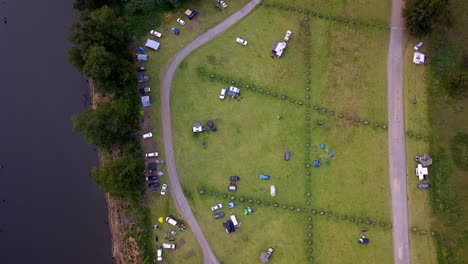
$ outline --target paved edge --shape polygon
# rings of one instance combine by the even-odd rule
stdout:
[[[388,115],[389,123],[388,144],[389,166],[389,172],[391,192],[392,211],[394,262],[396,264],[410,264],[410,259],[408,229],[408,219],[406,169],[406,151],[405,144],[403,95],[402,74],[402,58],[403,26],[402,12],[403,4],[403,0],[392,0],[390,43],[389,42],[387,73],[388,75]]]
[[[175,202],[179,211],[190,227],[202,251],[205,264],[215,264],[219,263],[196,220],[181,187],[177,174],[175,163],[173,147],[172,132],[170,110],[170,93],[172,80],[176,70],[185,57],[186,57],[193,51],[205,43],[215,38],[251,12],[263,0],[251,0],[248,4],[225,20],[216,26],[200,36],[180,51],[174,58],[161,76],[161,109],[163,136],[166,158],[166,163],[171,186],[171,195]]]

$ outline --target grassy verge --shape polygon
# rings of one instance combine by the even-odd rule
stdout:
[[[424,67],[417,67],[411,63],[412,47],[418,40],[412,39],[408,40],[405,53],[406,60],[405,71],[405,100],[406,128],[429,137],[431,141],[418,140],[410,136],[407,141],[408,171],[408,186],[410,221],[410,226],[415,226],[420,229],[436,231],[437,235],[433,239],[418,232],[412,232],[410,236],[411,246],[412,262],[418,261],[422,263],[462,263],[467,257],[466,229],[467,223],[466,214],[468,203],[468,197],[465,190],[468,186],[467,180],[461,175],[467,175],[465,171],[454,163],[454,153],[451,147],[455,137],[459,133],[468,131],[465,112],[468,106],[467,98],[451,99],[444,88],[446,81],[447,73],[460,70],[466,72],[462,67],[463,54],[466,54],[467,34],[463,31],[467,24],[461,11],[468,7],[463,1],[451,1],[452,26],[436,30],[425,42],[424,50],[427,50],[430,60],[430,64]],[[418,182],[414,174],[414,156],[429,152],[434,162],[429,169],[429,181],[432,185],[429,192],[422,192],[415,187]],[[416,105],[410,102],[416,98]]]
[[[386,123],[386,65],[388,32],[380,29],[350,27],[320,19],[307,19],[311,37],[306,37],[305,30],[301,24],[301,16],[269,7],[261,7],[227,32],[194,52],[183,62],[174,79],[171,102],[176,160],[182,185],[203,230],[222,263],[250,263],[269,246],[279,249],[273,258],[280,263],[303,263],[310,257],[309,250],[312,246],[317,258],[326,261],[326,253],[336,243],[344,244],[341,254],[336,254],[337,262],[343,263],[365,261],[392,262],[391,230],[377,227],[368,236],[374,236],[378,252],[369,250],[361,255],[353,251],[361,229],[346,222],[331,223],[327,233],[323,231],[313,239],[313,245],[308,245],[307,215],[295,213],[296,209],[321,209],[332,216],[358,218],[361,225],[372,225],[373,221],[390,222],[386,130],[380,126]],[[226,235],[220,220],[214,220],[209,207],[216,203],[226,201],[222,196],[227,190],[229,175],[240,175],[236,198],[253,199],[256,213],[250,216],[242,216],[242,210],[248,204],[240,204],[232,210],[224,210],[225,214],[235,212],[242,223],[241,230],[231,235]],[[276,60],[269,57],[273,41],[280,40],[287,29],[293,30],[292,38],[282,58]],[[234,79],[242,90],[240,99],[219,100],[219,90]],[[199,121],[205,123],[207,119],[213,120],[218,128],[218,132],[193,135],[190,130],[193,123]],[[322,143],[329,147],[337,156],[325,165],[326,150],[313,150]],[[286,205],[288,209],[255,206],[257,201]],[[218,82],[201,76],[200,69],[223,79]],[[324,166],[316,169],[309,166],[314,159],[322,159]],[[268,191],[271,184],[277,185],[277,196],[271,198]],[[246,47],[237,44],[234,39],[239,36],[250,42]],[[292,151],[292,160],[285,162],[283,158],[285,148]],[[257,176],[262,173],[272,176],[269,182],[260,181]],[[202,198],[198,193],[202,187],[213,195]],[[327,114],[313,109],[314,104],[327,109]],[[245,87],[255,85],[256,91]],[[278,99],[287,94],[288,100]],[[370,224],[364,222],[369,216]],[[340,118],[339,113],[347,115]],[[368,120],[370,125],[362,124]]]

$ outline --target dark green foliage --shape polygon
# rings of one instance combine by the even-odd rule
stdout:
[[[421,37],[428,35],[432,30],[435,24],[440,21],[442,16],[447,14],[447,10],[448,0],[407,0],[405,6],[403,10],[403,18],[405,19],[406,27],[408,28],[411,35]]]
[[[143,174],[144,168],[144,164],[141,159],[136,159],[129,156],[124,156],[116,160],[108,161],[102,169],[93,168],[92,173],[94,176],[95,182],[105,191],[116,197],[128,200],[138,200],[141,196],[144,179]]]
[[[452,139],[451,144],[451,149],[453,160],[456,166],[463,170],[468,170],[468,134],[466,133],[462,133],[460,132]]]
[[[125,9],[131,13],[134,14],[140,14],[150,10],[154,8],[155,6],[155,0],[128,0],[126,4],[125,5]]]
[[[110,5],[112,1],[113,0],[75,0],[74,4],[73,5],[74,8],[80,11],[86,10],[91,10],[91,11],[99,8],[105,5]]]
[[[68,57],[77,58],[80,53],[82,58],[91,46],[102,46],[106,52],[112,53],[114,56],[121,57],[130,61],[132,58],[128,51],[128,46],[131,41],[130,36],[123,23],[119,21],[113,11],[107,5],[93,11],[89,11],[87,10],[80,12],[76,22],[72,24],[71,29],[73,33],[69,39],[75,44],[75,50],[73,55]],[[80,63],[72,62],[76,65],[80,65]],[[77,68],[81,71],[83,69]]]
[[[120,99],[115,99],[111,102],[100,103],[96,110],[92,109],[88,109],[78,116],[73,117],[73,129],[83,134],[86,141],[91,144],[109,151],[113,145],[124,145],[132,141],[138,128],[137,112],[136,114],[134,104],[131,100]]]
[[[468,82],[463,74],[455,72],[450,72],[448,75],[446,87],[447,87],[447,91],[450,96],[454,98],[458,98],[463,97],[463,96],[468,90]]]

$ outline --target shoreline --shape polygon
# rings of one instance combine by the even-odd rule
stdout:
[[[119,200],[113,198],[107,193],[102,190],[104,192],[108,215],[108,224],[111,237],[111,251],[113,262],[115,264],[123,264],[130,263],[139,264],[143,262],[139,258],[140,253],[138,249],[138,246],[133,238],[129,237],[128,243],[125,243],[124,237],[127,232],[124,227],[121,220],[125,215],[124,210],[121,210],[122,207]],[[88,80],[91,100],[91,108],[96,109],[97,104],[102,98],[96,95],[92,80]],[[98,150],[98,155],[99,167],[102,168],[102,160],[100,151]]]

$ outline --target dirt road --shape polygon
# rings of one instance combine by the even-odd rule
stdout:
[[[171,186],[171,194],[176,203],[179,211],[191,229],[201,248],[205,264],[219,263],[219,262],[211,249],[194,216],[181,188],[176,169],[174,157],[170,110],[170,95],[171,85],[174,74],[182,60],[186,57],[193,51],[205,43],[211,40],[223,32],[250,13],[262,0],[253,0],[244,7],[225,20],[196,39],[179,52],[173,59],[167,69],[162,73],[161,80],[161,109],[163,132],[163,136],[166,158],[166,163]],[[187,124],[187,129],[190,130],[191,124]]]
[[[408,230],[408,219],[406,173],[406,163],[405,140],[403,100],[402,69],[402,50],[403,34],[404,28],[401,13],[403,6],[402,0],[392,0],[391,26],[390,41],[388,55],[388,107],[389,129],[388,139],[389,157],[389,167],[391,191],[394,255],[394,263],[399,264],[406,264],[410,263]]]

